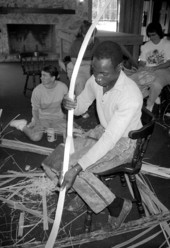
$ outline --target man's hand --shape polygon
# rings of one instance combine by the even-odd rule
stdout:
[[[62,103],[63,103],[64,108],[68,110],[75,109],[77,105],[77,104],[76,100],[72,100],[72,99],[67,96],[69,95],[66,95],[63,99]]]
[[[76,164],[76,165],[68,170],[65,174],[63,182],[61,186],[61,190],[63,190],[66,186],[66,190],[69,190],[72,186],[73,185],[75,180],[77,176],[80,172],[81,170],[82,172],[82,167],[78,164]]]

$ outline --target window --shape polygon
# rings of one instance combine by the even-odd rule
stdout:
[[[112,0],[109,5],[105,11],[105,12],[99,22],[97,26],[98,31],[99,30],[116,31],[117,31],[118,15],[118,5],[117,0]],[[104,5],[106,1],[107,0],[92,0],[92,22],[100,12],[100,11]]]

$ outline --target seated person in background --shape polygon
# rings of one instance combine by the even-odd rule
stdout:
[[[95,30],[91,38],[87,47],[82,61],[80,66],[76,81],[75,88],[75,96],[78,96],[84,88],[87,80],[90,78],[91,74],[91,61],[94,49],[99,42],[97,38],[96,39],[95,34],[97,30]],[[74,67],[77,58],[82,44],[85,36],[87,32],[91,25],[91,23],[85,20],[84,20],[80,28],[75,40],[73,42],[70,49],[70,54],[71,62],[67,64],[67,74],[69,79],[71,79],[71,77]],[[86,115],[83,116],[86,117]]]
[[[139,59],[139,67],[138,72],[131,76],[132,79],[137,82],[143,93],[145,98],[148,94],[147,104],[147,108],[152,111],[155,102],[157,98],[160,94],[164,86],[170,84],[170,41],[163,38],[164,36],[162,28],[159,23],[150,23],[147,27],[146,31],[147,35],[150,39],[148,42],[141,46],[141,53]]]
[[[37,141],[41,140],[44,132],[49,128],[54,128],[57,133],[66,133],[66,119],[61,107],[61,104],[64,96],[68,93],[68,89],[65,83],[58,80],[58,76],[59,76],[57,68],[51,65],[50,65],[43,68],[41,74],[41,83],[33,90],[31,99],[32,109],[32,122],[27,125],[27,120],[15,120],[10,123],[10,126],[14,127],[22,131],[33,141]]]
[[[98,45],[95,50],[92,62],[92,75],[88,80],[84,89],[74,102],[66,95],[63,100],[63,105],[67,110],[74,109],[74,115],[81,115],[86,112],[90,105],[96,100],[97,113],[101,124],[89,131],[87,135],[97,139],[90,139],[84,144],[80,142],[76,143],[76,139],[74,140],[76,152],[76,144],[78,148],[77,155],[73,154],[70,159],[70,168],[65,174],[63,182],[61,186],[61,191],[65,186],[67,190],[73,186],[76,192],[90,207],[95,213],[99,213],[107,207],[110,213],[109,220],[109,224],[114,228],[118,228],[132,209],[132,204],[130,200],[120,198],[110,191],[94,174],[95,173],[104,171],[117,166],[128,161],[132,158],[135,147],[135,141],[129,139],[128,135],[129,131],[138,129],[142,126],[141,121],[141,110],[143,103],[142,95],[136,83],[126,76],[124,72],[119,70],[123,57],[121,49],[119,45],[111,41],[104,41]],[[66,210],[73,211],[74,207],[79,205],[80,198],[75,197]],[[61,171],[61,163],[59,160],[55,169],[58,176]]]

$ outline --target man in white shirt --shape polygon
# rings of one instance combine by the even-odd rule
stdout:
[[[111,41],[105,41],[100,43],[95,50],[92,63],[93,74],[87,82],[84,89],[74,102],[66,96],[63,100],[63,104],[66,109],[74,109],[74,115],[81,115],[86,112],[89,106],[96,100],[96,106],[100,124],[87,135],[91,135],[98,140],[92,142],[91,146],[83,146],[84,154],[80,152],[80,158],[73,162],[72,157],[70,160],[70,168],[65,174],[63,182],[61,186],[61,191],[65,186],[68,191],[72,186],[78,194],[95,213],[98,213],[107,207],[110,213],[109,220],[109,224],[114,228],[118,228],[129,213],[132,207],[131,201],[117,197],[93,174],[99,172],[100,172],[119,165],[132,158],[135,145],[134,141],[130,140],[128,136],[129,131],[138,129],[142,126],[140,118],[141,118],[141,110],[143,103],[142,95],[137,85],[119,69],[123,58],[121,49],[119,45]],[[58,169],[59,172],[62,168]]]

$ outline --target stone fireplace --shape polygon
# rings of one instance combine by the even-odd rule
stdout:
[[[0,62],[11,61],[18,61],[18,53],[26,51],[26,52],[38,50],[47,53],[51,60],[59,57],[61,53],[61,38],[59,37],[59,33],[64,32],[69,34],[70,40],[75,36],[82,20],[89,18],[88,12],[89,10],[89,0],[82,3],[78,0],[52,0],[48,1],[40,0],[32,0],[34,1],[27,0],[23,1],[19,0],[1,0],[0,13]],[[63,49],[66,55],[69,51],[70,44],[65,43]]]
[[[23,52],[32,52],[36,51],[48,53],[55,53],[55,38],[54,40],[55,34],[55,26],[53,25],[37,24],[7,24],[7,30],[9,43],[9,54],[15,54]]]

